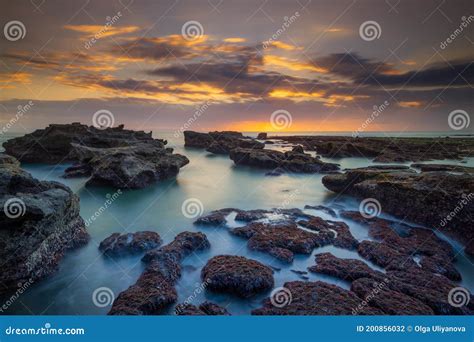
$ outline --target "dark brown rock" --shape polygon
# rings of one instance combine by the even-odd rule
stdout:
[[[114,233],[100,243],[99,250],[107,256],[117,256],[121,255],[142,253],[155,248],[159,246],[162,242],[159,234],[151,231],[142,231],[138,232],[121,234],[119,233]]]
[[[274,283],[273,276],[273,272],[269,267],[264,265],[257,261],[239,256],[222,255],[211,258],[202,270],[201,275],[202,280],[208,284],[206,288],[213,291],[227,293],[236,295],[240,297],[247,298],[259,293],[264,292],[272,288]]]

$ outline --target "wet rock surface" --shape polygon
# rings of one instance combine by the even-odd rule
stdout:
[[[355,309],[360,306],[363,300],[351,291],[345,290],[338,286],[319,281],[314,282],[296,281],[285,283],[282,291],[280,301],[275,295],[274,299],[266,299],[263,303],[262,307],[252,311],[252,315],[351,315]],[[384,313],[381,310],[366,304],[356,313],[360,315],[380,315]]]
[[[119,233],[114,233],[102,241],[99,246],[99,249],[104,255],[113,257],[130,254],[136,254],[148,251],[157,247],[162,243],[161,237],[158,233],[150,231],[142,231],[138,232],[121,234]]]
[[[282,152],[274,150],[242,148],[236,148],[231,151],[229,157],[238,165],[244,165],[266,169],[277,169],[281,172],[310,173],[329,173],[339,170],[339,165],[331,163],[326,163],[308,154],[302,152],[302,148],[295,151]]]
[[[84,245],[88,242],[89,238],[84,222],[79,214],[79,198],[67,187],[57,182],[39,181],[20,168],[19,163],[15,158],[0,154],[0,219],[0,255],[2,262],[1,282],[0,293],[7,293],[16,290],[20,283],[32,283],[44,278],[57,270],[59,263],[67,250]]]
[[[452,139],[446,138],[405,138],[359,137],[355,138],[349,137],[323,136],[281,136],[271,137],[270,135],[269,139],[277,139],[294,144],[299,144],[303,146],[305,150],[314,151],[318,154],[324,157],[334,158],[355,157],[373,158],[374,162],[398,162],[451,159],[460,159],[470,156],[474,156],[474,140],[467,138]]]
[[[330,190],[339,193],[349,194],[358,198],[375,198],[381,205],[382,211],[428,227],[438,229],[465,244],[471,243],[474,239],[474,232],[472,228],[472,218],[470,213],[474,212],[474,177],[467,173],[456,174],[451,172],[425,172],[419,173],[408,171],[377,170],[369,168],[350,170],[343,174],[325,176],[322,180],[324,185]]]
[[[222,154],[226,155],[230,153],[231,150],[238,148],[263,149],[265,144],[251,138],[243,136],[240,132],[229,131],[202,133],[191,131],[185,131],[184,134],[185,142],[185,146],[188,147],[204,148],[209,152],[216,154]]]
[[[202,280],[207,283],[207,289],[217,292],[232,294],[240,297],[247,298],[259,293],[264,292],[272,288],[274,284],[273,271],[268,267],[257,261],[240,256],[224,255],[220,255],[210,259],[202,270],[201,275]]]
[[[211,316],[229,316],[230,314],[226,309],[218,305],[207,301],[198,306],[190,304],[181,304],[177,305],[175,311],[176,315],[183,315],[202,316],[206,315]]]
[[[210,244],[205,235],[201,233],[184,232],[177,235],[171,243],[162,247],[149,251],[143,259],[148,265],[135,284],[119,294],[115,300],[109,314],[112,315],[146,315],[161,314],[164,310],[177,301],[178,296],[174,285],[181,275],[181,261],[191,253],[209,248]]]
[[[53,125],[18,138],[11,139],[3,144],[7,154],[19,157],[21,162],[42,163],[54,163],[75,162],[76,164],[66,170],[64,177],[68,178],[77,177],[89,177],[88,185],[105,185],[127,189],[142,188],[150,185],[155,182],[177,175],[180,168],[189,163],[187,157],[177,154],[173,154],[172,148],[165,148],[167,141],[159,139],[153,139],[150,132],[126,130],[123,125],[113,128],[100,129],[78,123],[73,124]]]

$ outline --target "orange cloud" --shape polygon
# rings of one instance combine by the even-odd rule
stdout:
[[[227,43],[241,43],[246,42],[246,39],[244,38],[232,37],[234,38],[225,38],[223,41]]]
[[[124,26],[120,27],[116,26],[96,25],[65,25],[64,28],[70,30],[81,33],[85,34],[86,39],[87,38],[95,36],[96,38],[113,36],[135,32],[141,29],[137,26]]]
[[[303,63],[296,60],[286,58],[274,55],[265,55],[263,59],[265,65],[272,65],[286,68],[287,69],[295,71],[309,71],[321,73],[327,73],[329,70],[314,65],[309,63]]]
[[[5,72],[7,73],[0,73],[0,89],[11,89],[16,87],[16,85],[21,84],[30,84],[32,75],[31,73],[23,72],[17,72],[11,73]]]
[[[299,48],[293,45],[289,44],[279,41],[273,41],[268,45],[270,46],[281,49],[291,51],[299,49]]]
[[[398,102],[398,105],[404,108],[418,108],[422,106],[423,105],[422,102],[418,101],[400,101],[402,102]]]

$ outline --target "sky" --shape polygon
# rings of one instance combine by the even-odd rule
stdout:
[[[474,112],[474,5],[472,0],[385,0],[296,0],[292,1],[204,0],[187,1],[103,0],[99,1],[73,0],[2,0],[0,50],[0,125],[14,131],[42,128],[51,123],[72,123],[96,124],[99,117],[104,125],[123,124],[128,128],[159,131],[172,130],[307,131],[312,132],[335,131],[439,131],[474,132],[474,123],[469,124]],[[452,112],[460,116],[461,122],[453,129]]]

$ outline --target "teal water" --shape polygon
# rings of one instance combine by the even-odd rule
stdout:
[[[200,231],[206,234],[211,243],[211,249],[191,256],[184,260],[182,276],[177,285],[180,303],[192,297],[192,303],[198,304],[207,299],[226,307],[233,314],[247,314],[253,309],[260,306],[261,300],[270,294],[263,294],[248,300],[241,300],[231,296],[213,294],[201,290],[200,271],[210,257],[220,254],[244,255],[281,269],[275,272],[275,287],[282,286],[284,282],[301,279],[292,270],[304,270],[314,264],[314,253],[330,252],[339,257],[362,259],[357,253],[331,246],[315,249],[311,256],[297,256],[292,265],[285,265],[264,254],[247,250],[246,240],[232,236],[225,228],[197,227],[192,224],[194,219],[185,217],[181,210],[182,203],[189,198],[196,198],[202,203],[205,213],[219,208],[232,207],[246,209],[283,207],[290,208],[302,208],[307,204],[311,205],[324,204],[332,207],[337,211],[343,208],[357,210],[359,203],[353,199],[345,196],[338,196],[325,189],[321,182],[322,175],[284,175],[277,177],[264,176],[266,171],[237,166],[226,156],[211,155],[203,150],[184,148],[182,137],[175,138],[172,133],[160,133],[155,136],[167,139],[176,152],[184,154],[190,159],[190,164],[181,169],[178,177],[141,190],[125,191],[87,228],[92,238],[90,243],[84,247],[67,253],[61,262],[58,272],[46,279],[33,285],[12,304],[6,313],[15,314],[105,314],[111,306],[97,307],[92,300],[94,290],[101,287],[109,287],[116,296],[135,282],[144,269],[139,256],[111,259],[103,257],[98,250],[98,244],[113,232],[132,232],[142,230],[152,230],[158,232],[166,243],[172,241],[175,235],[183,231]],[[110,188],[84,187],[86,179],[64,179],[60,177],[67,165],[53,166],[24,164],[23,167],[38,179],[59,181],[67,185],[81,197],[81,216],[87,220],[98,210],[115,190]],[[464,277],[461,285],[474,292],[473,260],[466,257],[457,243],[445,237],[458,252],[456,265]],[[341,160],[327,160],[340,163],[343,168],[359,167],[370,165],[372,161],[362,158],[345,158]],[[355,238],[360,240],[369,239],[367,227],[347,221]],[[334,278],[308,273],[309,280],[323,280],[349,289],[349,284]],[[326,214],[312,210],[305,211],[331,220]],[[465,165],[474,167],[474,158],[468,158]],[[231,214],[228,219],[231,226],[238,226]],[[0,142],[12,136],[2,136]],[[269,147],[284,149],[283,145]]]

